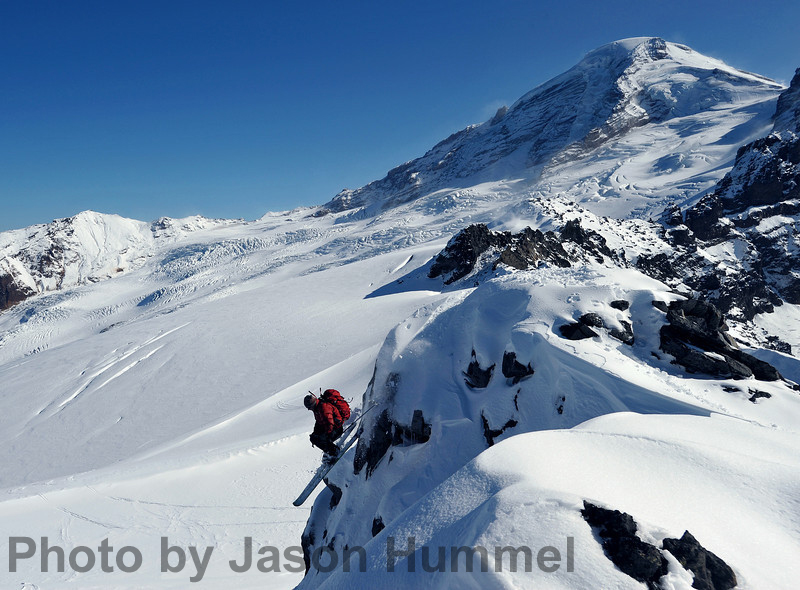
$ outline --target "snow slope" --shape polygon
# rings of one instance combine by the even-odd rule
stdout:
[[[354,583],[409,588],[475,587],[639,587],[631,578],[626,582],[595,544],[589,526],[579,517],[583,499],[631,513],[648,523],[658,541],[687,529],[700,536],[708,549],[727,558],[746,584],[741,587],[790,587],[792,577],[780,565],[799,548],[796,534],[800,521],[791,515],[800,482],[794,450],[799,442],[800,396],[784,383],[748,383],[771,393],[770,403],[756,404],[723,388],[738,386],[736,381],[687,378],[665,359],[655,359],[658,329],[664,322],[650,302],[674,297],[663,286],[632,271],[620,271],[597,264],[577,269],[541,268],[535,271],[512,273],[453,296],[445,303],[417,314],[393,330],[379,355],[373,381],[363,403],[379,405],[365,420],[366,426],[352,464],[331,473],[330,484],[344,491],[336,506],[328,489],[318,497],[306,534],[313,539],[312,550],[324,545],[344,555],[344,545],[367,547],[368,573],[313,571],[301,588],[342,588]],[[541,576],[408,576],[408,565],[400,562],[401,577],[387,572],[387,537],[415,537],[419,572],[422,563],[435,563],[438,546],[564,546],[567,535],[576,538],[575,553],[582,555],[575,572]],[[629,347],[603,333],[598,338],[571,342],[558,334],[557,326],[590,311],[610,319],[628,314],[609,306],[620,298],[628,301],[637,341]],[[395,433],[419,411],[430,426],[430,440],[380,443],[388,423]],[[523,365],[530,363],[536,372],[516,385],[499,373],[504,353],[512,351]],[[487,388],[470,388],[464,378],[474,352],[482,368],[496,365]],[[752,553],[746,538],[775,539],[776,549]],[[720,530],[718,520],[724,514],[737,514],[736,528]],[[434,549],[432,562],[420,561],[423,545]],[[375,522],[385,523],[387,530],[376,535]],[[491,443],[485,435],[487,427],[496,432]]]
[[[592,420],[572,429],[539,431],[512,437],[484,451],[402,512],[388,527],[366,543],[365,571],[359,571],[358,557],[353,557],[350,575],[337,571],[323,582],[317,576],[302,587],[337,588],[368,587],[424,588],[641,588],[645,587],[616,569],[606,557],[580,513],[584,499],[631,513],[639,526],[639,536],[658,545],[665,537],[678,538],[688,528],[705,546],[734,566],[740,588],[793,588],[797,574],[798,532],[800,525],[795,507],[798,490],[797,433],[765,428],[743,421],[714,415],[710,417],[650,415],[620,412]],[[473,560],[474,572],[468,572],[464,557],[451,567],[452,547],[487,547],[487,572],[482,571],[480,559]],[[521,558],[514,572],[507,553],[502,562],[495,561],[495,547],[531,548],[533,565],[527,573]],[[690,589],[693,578],[673,560],[664,583],[666,588]],[[394,573],[387,573],[386,549],[390,535],[397,551],[408,550],[408,539],[414,537],[416,551],[412,557],[394,558]],[[556,571],[544,571],[537,566],[536,555],[545,547],[556,547],[559,559],[544,563]],[[570,572],[567,539],[572,538],[573,565]],[[440,563],[446,564],[443,572],[423,570],[426,565],[432,570]],[[444,561],[438,558],[438,547],[446,548]],[[417,571],[409,574],[409,560]]]

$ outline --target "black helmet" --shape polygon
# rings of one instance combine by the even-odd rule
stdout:
[[[307,409],[311,409],[316,405],[317,401],[317,397],[312,394],[310,394],[305,396],[304,400],[304,404]]]

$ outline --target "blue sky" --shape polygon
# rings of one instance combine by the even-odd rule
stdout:
[[[269,211],[323,203],[344,187],[355,188],[384,175],[390,168],[417,156],[454,131],[489,118],[496,109],[578,62],[587,51],[618,38],[652,35],[683,43],[737,67],[788,83],[800,62],[800,3],[791,1],[594,1],[524,2],[519,0],[395,2],[160,1],[91,1],[0,0],[0,231],[47,221],[90,209],[146,220],[193,215],[254,219]]]

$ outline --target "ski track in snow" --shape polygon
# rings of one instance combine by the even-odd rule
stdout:
[[[55,407],[55,412],[60,412],[64,407],[73,402],[86,392],[103,376],[109,371],[115,368],[121,363],[145,348],[191,323],[187,323],[158,335],[118,356],[90,375],[87,381],[77,390]],[[101,383],[93,387],[93,392],[97,392],[108,384],[161,350],[166,345],[161,345],[147,352],[136,360],[128,364]],[[46,415],[56,402],[37,412],[37,416]],[[81,375],[85,374],[84,370]]]

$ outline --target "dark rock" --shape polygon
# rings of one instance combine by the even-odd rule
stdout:
[[[683,217],[679,206],[673,202],[668,205],[663,214],[663,221],[666,225],[671,226],[677,226],[683,224]]]
[[[800,303],[800,257],[797,246],[797,236],[800,229],[800,99],[800,84],[795,83],[796,75],[791,87],[782,93],[778,100],[773,132],[740,148],[733,167],[711,192],[685,211],[684,223],[690,234],[685,233],[673,205],[668,207],[662,216],[673,229],[664,231],[664,238],[673,248],[673,252],[640,257],[636,265],[645,273],[669,284],[682,283],[726,313],[736,313],[736,319],[751,320],[759,313],[769,313],[784,302]],[[717,264],[696,251],[698,246],[714,246],[736,240],[737,266]],[[760,223],[772,220],[765,229]]]
[[[492,271],[500,264],[519,270],[534,268],[543,262],[564,268],[570,267],[576,260],[581,260],[580,251],[603,263],[605,257],[620,260],[608,247],[605,238],[596,231],[583,229],[578,220],[570,220],[564,227],[559,235],[551,231],[544,232],[528,227],[515,235],[508,232],[493,232],[484,224],[472,224],[455,235],[435,258],[428,273],[429,278],[443,277],[444,283],[448,285],[465,277],[474,271],[481,256],[486,254],[485,261],[490,261],[494,257],[486,252],[496,252],[497,256],[491,264]],[[572,248],[568,253],[564,246],[567,241],[578,246],[580,250]]]
[[[597,313],[589,312],[581,316],[578,321],[586,326],[601,328],[605,327],[605,323],[601,317]]]
[[[783,378],[776,368],[767,362],[761,360],[747,353],[738,350],[734,350],[729,353],[731,357],[749,368],[756,379],[764,381],[776,381]]]
[[[717,358],[687,345],[682,339],[679,332],[674,331],[671,326],[662,326],[660,333],[660,349],[676,358],[674,362],[682,366],[690,373],[698,373],[717,376],[725,378],[746,378],[752,376],[752,372],[745,366],[730,358],[720,354],[721,358]]]
[[[454,236],[448,243],[443,251],[438,254],[428,273],[429,278],[445,277],[444,284],[450,284],[472,272],[479,256],[492,247],[505,246],[510,242],[510,236],[506,234],[499,234],[491,232],[485,224],[475,224],[467,227]]]
[[[730,226],[718,223],[725,213],[724,204],[720,198],[713,194],[702,198],[698,203],[686,211],[685,218],[685,224],[694,234],[698,238],[702,240],[718,239],[727,237],[730,232]]]
[[[666,283],[671,279],[677,276],[681,276],[670,257],[664,253],[660,253],[655,255],[640,255],[636,262],[636,267],[645,274]]]
[[[385,527],[381,516],[376,516],[373,520],[371,532],[373,537],[377,536]]]
[[[7,309],[20,302],[34,295],[35,291],[31,289],[26,285],[19,281],[9,274],[0,274],[0,311]]]
[[[412,421],[410,426],[405,426],[396,422],[394,424],[394,434],[392,444],[394,446],[408,446],[425,443],[430,439],[431,431],[431,425],[425,422],[422,410],[417,409],[413,411]]]
[[[525,228],[521,233],[511,236],[511,242],[503,251],[495,264],[502,263],[519,270],[524,270],[536,266],[539,261],[549,262],[559,267],[566,268],[571,266],[569,255],[564,249],[560,240],[554,233],[549,231],[544,233],[537,229]]]
[[[370,477],[377,466],[392,446],[407,446],[426,443],[430,439],[431,433],[431,425],[425,421],[422,410],[414,410],[410,425],[399,423],[391,417],[388,409],[381,412],[372,424],[369,431],[360,433],[354,457],[353,468],[354,474],[359,474],[366,466],[366,478]]]
[[[612,308],[617,309],[621,311],[625,311],[629,309],[631,303],[626,300],[615,300],[609,304]]]
[[[793,77],[788,88],[780,95],[776,106],[775,120],[775,126],[777,131],[789,130],[800,134],[800,68],[798,68]]]
[[[792,349],[791,345],[781,340],[777,336],[771,335],[767,337],[766,348],[787,354],[792,354]]]
[[[529,362],[526,367],[516,360],[516,353],[512,352],[504,352],[503,359],[501,367],[502,373],[506,378],[511,380],[512,384],[517,384],[523,379],[534,374],[534,370]]]
[[[624,573],[640,582],[646,583],[650,589],[655,590],[661,577],[668,573],[667,561],[656,547],[643,541],[636,536],[637,525],[631,515],[615,510],[609,510],[584,501],[584,508],[581,512],[584,519],[595,531],[600,538],[605,553],[614,564]]]
[[[623,328],[622,330],[615,328],[609,329],[609,335],[628,345],[633,345],[635,341],[631,323],[624,320],[619,320]]]
[[[491,379],[495,365],[494,363],[486,369],[482,369],[477,359],[474,349],[472,352],[472,359],[466,372],[461,372],[465,377],[465,382],[467,386],[473,389],[479,389],[487,387]]]
[[[335,485],[330,482],[326,479],[325,482],[326,486],[331,490],[332,494],[329,505],[329,510],[333,510],[337,506],[341,500],[343,493],[342,489]]]
[[[737,579],[732,569],[720,558],[700,545],[698,541],[686,530],[680,539],[664,539],[663,548],[671,553],[681,564],[684,568],[692,572],[694,576],[692,587],[701,590],[729,590],[737,586]]]
[[[691,246],[695,241],[695,236],[687,227],[678,227],[670,230],[666,232],[666,236],[671,243],[682,246]]]
[[[653,307],[662,311],[666,313],[669,310],[667,302],[654,300],[652,302]]]
[[[611,510],[603,508],[584,500],[584,507],[581,513],[585,521],[594,528],[598,529],[598,534],[602,537],[634,536],[637,530],[637,526],[632,516],[617,510]]]
[[[772,397],[770,393],[750,388],[749,387],[748,391],[751,395],[748,400],[754,403],[759,399],[762,398],[768,399]]]
[[[770,364],[740,350],[734,339],[727,334],[727,327],[723,314],[711,303],[696,299],[688,299],[670,303],[667,312],[668,325],[663,326],[660,330],[660,349],[675,357],[675,362],[683,366],[689,373],[701,373],[723,377],[742,379],[754,376],[760,380],[772,381],[781,379],[780,373]]]
[[[562,336],[570,340],[579,340],[599,336],[596,332],[589,327],[579,322],[577,323],[566,324],[559,326],[559,331],[561,332]]]
[[[716,338],[720,331],[727,329],[722,312],[712,304],[698,299],[687,299],[672,302],[669,306],[668,319],[671,323],[684,326],[688,331],[706,333]],[[723,342],[729,342],[728,337],[721,337]]]
[[[621,341],[626,344],[631,345],[634,343],[634,336],[631,323],[624,320],[619,320],[623,329],[613,328],[608,330],[610,336]],[[608,328],[605,322],[598,313],[590,312],[583,315],[579,318],[578,323],[588,328]],[[562,334],[565,332],[562,329]],[[584,335],[587,332],[583,331]]]
[[[640,582],[647,583],[649,588],[658,588],[658,580],[668,572],[668,566],[666,560],[656,547],[643,541],[636,536],[605,539],[603,543],[603,549],[615,565],[624,573]]]
[[[483,427],[484,437],[487,442],[488,446],[493,446],[495,438],[504,433],[507,429],[515,427],[518,423],[517,420],[509,419],[501,429],[492,429],[489,424],[488,421],[483,413],[481,413]]]
[[[312,548],[316,540],[316,529],[315,522],[309,517],[306,527],[301,535],[301,547],[303,554],[303,558],[305,566],[305,573],[308,573],[311,563]],[[312,507],[312,515],[314,511]]]
[[[598,233],[592,230],[587,230],[582,227],[579,220],[573,219],[566,223],[561,232],[561,239],[573,242],[579,245],[588,253],[594,256],[598,262],[603,262],[605,256],[612,258],[613,256],[611,251],[607,246],[605,238]]]
[[[354,474],[358,474],[366,466],[366,475],[368,479],[380,461],[392,445],[393,437],[393,424],[388,410],[383,410],[374,422],[372,430],[365,436],[360,437],[356,449],[354,460]]]
[[[429,278],[444,277],[444,283],[448,285],[470,274],[481,256],[492,248],[499,253],[492,266],[494,268],[501,263],[519,270],[524,270],[537,265],[539,261],[545,261],[560,267],[570,267],[570,255],[565,251],[557,235],[549,231],[545,233],[527,227],[521,232],[513,235],[509,232],[491,232],[485,224],[474,224],[464,229],[451,239],[443,251],[437,255],[428,273]]]

